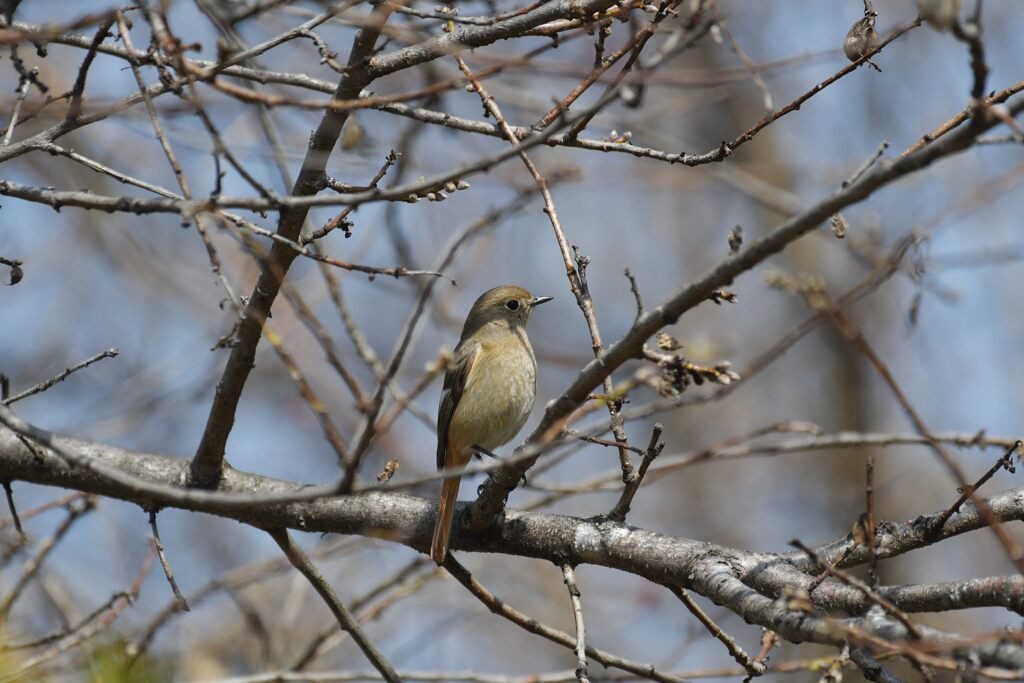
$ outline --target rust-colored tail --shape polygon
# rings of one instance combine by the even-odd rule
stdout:
[[[456,508],[456,501],[460,483],[460,477],[444,479],[437,513],[431,548],[431,556],[435,563],[439,565],[445,561],[448,549],[450,535]]]

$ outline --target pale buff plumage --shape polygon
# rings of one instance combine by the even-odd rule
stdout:
[[[437,461],[439,469],[465,467],[477,449],[492,451],[510,441],[524,425],[532,410],[536,393],[536,360],[525,329],[532,308],[551,299],[547,297],[536,298],[523,288],[505,285],[493,288],[479,297],[470,310],[451,364],[446,374],[439,407]],[[439,565],[446,557],[460,479],[456,477],[444,480],[431,547],[431,556]]]

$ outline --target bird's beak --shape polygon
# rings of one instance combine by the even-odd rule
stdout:
[[[530,303],[531,308],[547,302],[553,300],[553,297],[547,296],[542,297],[535,297]]]

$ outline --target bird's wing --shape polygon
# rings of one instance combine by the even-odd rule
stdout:
[[[445,469],[449,427],[453,415],[464,390],[480,348],[479,342],[471,341],[456,347],[453,362],[445,374],[443,389],[440,400],[438,415],[437,465],[438,469]]]

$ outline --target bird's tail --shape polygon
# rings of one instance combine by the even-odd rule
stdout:
[[[442,490],[437,513],[431,548],[431,556],[435,563],[439,565],[445,561],[448,549],[450,535],[456,508],[456,501],[460,483],[460,477],[446,479],[443,481]]]

